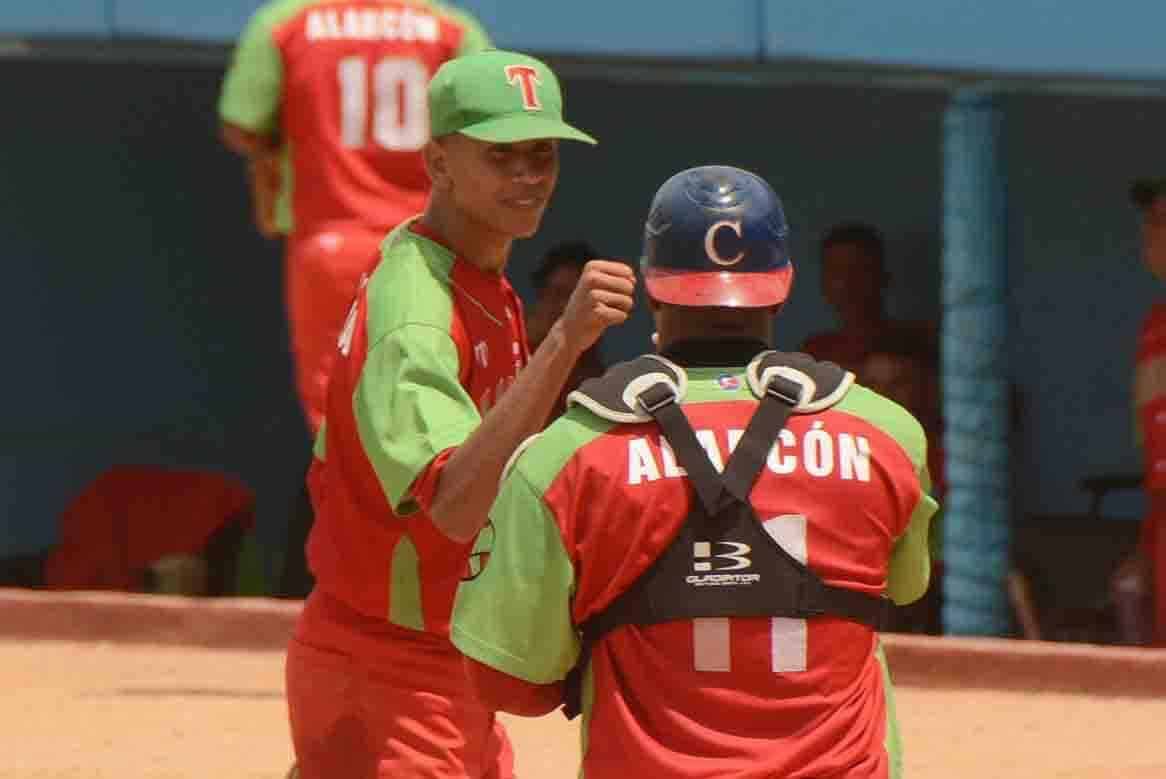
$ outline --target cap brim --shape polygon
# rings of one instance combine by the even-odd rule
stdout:
[[[1136,180],[1131,184],[1129,192],[1132,202],[1142,208],[1149,208],[1157,198],[1166,194],[1166,178],[1144,178]]]
[[[494,118],[462,128],[459,132],[471,138],[492,143],[515,143],[525,141],[544,139],[555,139],[572,140],[594,145],[598,143],[596,139],[558,119],[535,115],[517,114]]]
[[[761,273],[732,272],[728,271],[690,272],[655,269],[645,272],[645,286],[649,295],[655,300],[663,303],[693,307],[761,308],[780,304],[787,299],[793,280],[792,265],[779,270]]]

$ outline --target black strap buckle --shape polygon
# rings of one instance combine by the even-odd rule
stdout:
[[[676,402],[676,395],[670,386],[662,382],[658,382],[637,395],[637,401],[646,413],[654,416],[657,411],[671,403]]]
[[[781,375],[775,375],[767,382],[765,393],[792,407],[796,407],[800,402],[804,388],[801,383]]]

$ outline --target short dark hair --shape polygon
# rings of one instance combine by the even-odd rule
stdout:
[[[570,240],[561,242],[549,248],[532,274],[532,283],[536,291],[542,291],[546,286],[551,275],[561,267],[572,267],[581,271],[587,262],[600,256],[591,244],[583,240]]]
[[[826,233],[822,239],[820,248],[823,253],[831,245],[850,244],[859,246],[882,267],[884,265],[885,255],[885,244],[882,234],[877,228],[870,224],[862,222],[844,222],[831,227]]]
[[[1134,181],[1130,187],[1129,194],[1133,203],[1143,210],[1151,207],[1157,198],[1166,195],[1166,177],[1158,178],[1144,178]]]

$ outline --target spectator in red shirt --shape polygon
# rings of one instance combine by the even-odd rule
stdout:
[[[890,320],[886,315],[884,295],[890,279],[885,267],[885,243],[879,230],[867,223],[847,222],[832,227],[822,239],[820,252],[822,295],[839,317],[840,327],[836,330],[817,333],[807,339],[802,349],[818,359],[834,362],[864,379],[862,371],[864,361],[876,343],[891,335],[902,335],[919,340],[933,347],[937,344],[937,329],[933,323]]]

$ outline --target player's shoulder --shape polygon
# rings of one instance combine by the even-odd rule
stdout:
[[[367,296],[370,325],[383,334],[407,325],[423,325],[449,329],[453,307],[450,277],[456,257],[448,249],[414,232],[407,222],[394,230],[382,241],[380,259],[369,280]]]
[[[272,29],[288,19],[293,17],[303,10],[312,6],[321,4],[321,0],[270,0],[257,8],[251,18],[251,26]]]
[[[475,16],[466,10],[446,3],[433,0],[426,0],[419,3],[444,20],[464,28],[479,27],[480,23]]]
[[[922,424],[905,408],[868,387],[855,383],[837,404],[829,410],[853,415],[894,440],[918,468],[926,462],[927,436]]]
[[[1153,303],[1143,316],[1142,321],[1142,333],[1146,334],[1152,331],[1158,331],[1166,329],[1166,300],[1160,300]]]
[[[504,473],[504,479],[514,472],[537,491],[544,492],[568,470],[571,463],[582,457],[589,447],[601,442],[616,428],[617,424],[600,418],[578,405],[572,405],[565,414],[558,417],[541,432],[527,439],[511,458]]]

